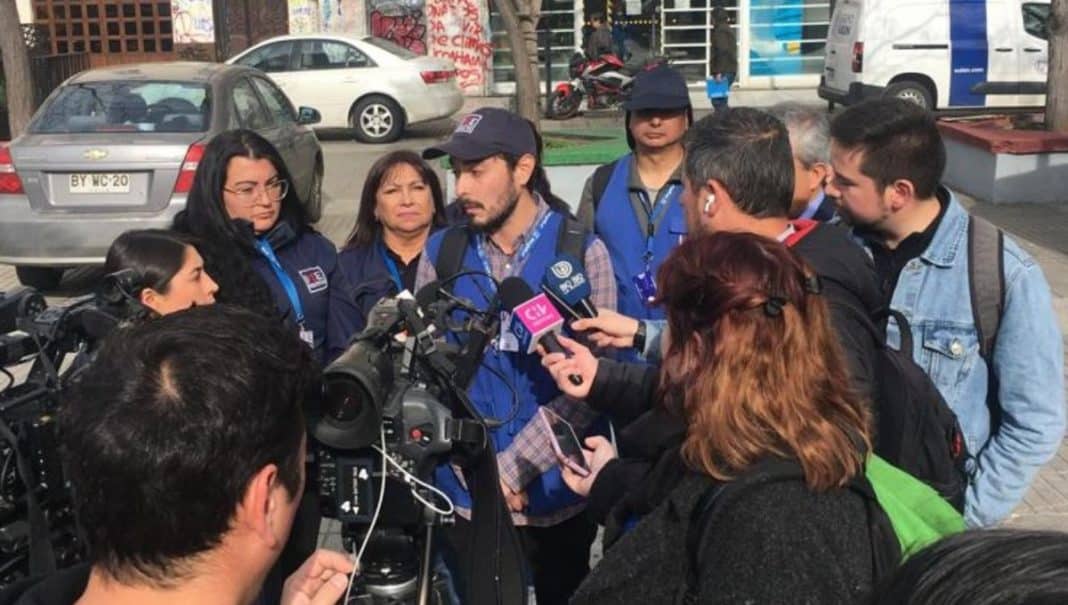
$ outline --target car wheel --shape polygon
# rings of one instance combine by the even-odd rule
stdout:
[[[884,90],[883,95],[885,97],[902,99],[913,103],[925,109],[931,110],[933,107],[933,93],[922,83],[910,80],[903,80],[890,85]]]
[[[63,275],[64,271],[63,269],[48,267],[28,266],[16,266],[16,274],[21,284],[42,291],[48,291],[56,289],[59,285]]]
[[[322,168],[318,163],[313,172],[312,181],[306,204],[307,217],[309,222],[314,223],[319,221],[322,216],[322,204],[323,200],[322,187]]]
[[[357,139],[366,143],[385,143],[394,141],[400,137],[403,127],[403,114],[399,106],[389,98],[377,95],[368,97],[357,103],[350,116],[350,122]]]

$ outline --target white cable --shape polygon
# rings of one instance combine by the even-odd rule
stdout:
[[[382,470],[381,475],[379,496],[372,519],[358,552],[353,552],[353,557],[355,568],[350,578],[343,603],[348,603],[353,589],[355,577],[360,571],[360,562],[378,521],[384,499],[387,478],[386,465],[387,456],[384,452],[386,442],[385,429],[383,424],[380,428],[382,450],[375,446],[375,449],[383,453]]]
[[[453,503],[444,492],[432,485],[421,480],[412,474],[393,458],[384,451],[376,446],[371,446],[377,451],[405,477],[405,482],[411,485],[411,495],[430,510],[438,514],[446,516],[454,513],[455,509]],[[438,508],[437,505],[423,498],[416,490],[416,486],[412,483],[424,488],[438,496],[443,502],[447,503],[447,508]]]

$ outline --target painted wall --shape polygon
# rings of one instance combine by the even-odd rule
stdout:
[[[211,43],[215,41],[214,20],[211,0],[172,0],[171,7],[174,43],[181,44]]]
[[[289,14],[289,32],[294,34],[301,33],[315,33],[321,31],[319,2],[316,0],[289,0],[288,4]]]
[[[431,56],[449,58],[456,64],[458,81],[466,95],[485,95],[490,84],[491,64],[493,51],[490,39],[489,12],[486,0],[426,0],[426,11],[428,27],[428,44]]]
[[[387,39],[418,54],[427,54],[427,22],[425,12],[425,0],[368,0],[370,35]]]
[[[319,0],[320,14],[320,27],[322,32],[347,33],[362,36],[368,35],[366,6],[364,0]]]

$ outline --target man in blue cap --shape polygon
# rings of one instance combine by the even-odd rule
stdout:
[[[569,216],[566,205],[542,195],[545,175],[538,161],[539,147],[531,124],[517,115],[499,108],[481,108],[463,117],[448,140],[424,150],[424,159],[448,156],[455,176],[456,203],[468,218],[465,223],[435,232],[428,240],[417,271],[416,290],[436,280],[451,281],[453,294],[486,309],[495,297],[491,277],[498,282],[516,276],[536,292],[564,242],[576,238],[576,258],[581,258],[591,289],[591,300],[598,309],[614,310],[616,290],[606,246]],[[489,434],[497,454],[501,488],[515,524],[538,605],[564,605],[588,571],[589,552],[597,527],[583,514],[586,502],[563,483],[552,435],[538,416],[543,406],[569,422],[580,436],[602,429],[598,414],[562,394],[535,354],[526,354],[508,328],[510,319],[502,321],[502,332],[487,348],[467,390],[471,403],[485,419],[498,421]],[[481,530],[472,515],[473,501],[466,481],[452,465],[442,464],[435,472],[435,482],[456,506],[456,522],[439,533],[444,561],[452,573],[461,602],[478,602],[471,593],[466,579],[489,571],[472,544]]]
[[[595,232],[609,249],[618,289],[618,309],[623,315],[640,319],[661,319],[662,311],[649,305],[656,293],[655,276],[660,264],[686,234],[686,221],[680,201],[682,190],[683,138],[693,119],[689,93],[683,76],[671,67],[659,66],[637,74],[630,96],[623,105],[626,112],[627,143],[633,151],[608,164],[599,167],[586,183],[577,213],[580,222]],[[638,352],[644,343],[641,335],[635,339]]]

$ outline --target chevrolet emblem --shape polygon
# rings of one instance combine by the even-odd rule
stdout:
[[[83,153],[83,157],[88,160],[101,160],[107,157],[108,153],[106,150],[93,148],[87,150]]]

